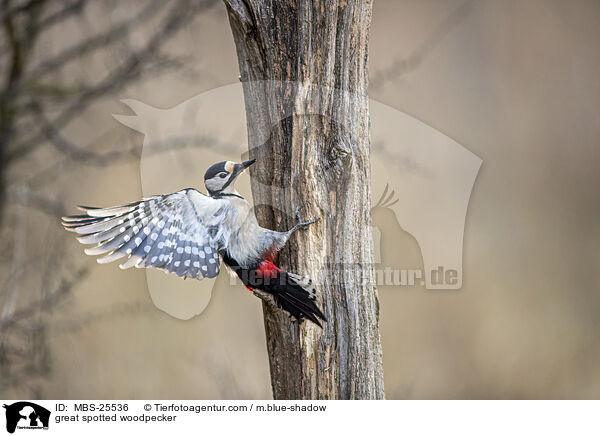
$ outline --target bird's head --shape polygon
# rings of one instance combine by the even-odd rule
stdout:
[[[204,183],[209,195],[213,196],[226,193],[235,193],[234,183],[236,178],[246,169],[254,163],[255,163],[256,159],[253,159],[237,164],[231,161],[225,161],[214,164],[207,170],[204,176]]]

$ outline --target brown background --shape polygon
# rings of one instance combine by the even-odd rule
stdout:
[[[480,0],[464,2],[451,0],[376,0],[374,6],[370,48],[371,97],[419,119],[456,140],[484,160],[469,203],[464,242],[464,287],[458,291],[428,291],[421,288],[379,288],[386,392],[388,398],[598,398],[600,394],[599,192],[600,88],[600,3],[593,0]],[[66,263],[90,267],[90,274],[76,286],[71,295],[48,315],[49,361],[46,373],[0,393],[3,398],[30,396],[32,391],[45,398],[199,398],[213,399],[270,398],[269,374],[260,302],[238,286],[230,286],[227,275],[221,275],[206,311],[190,321],[177,320],[153,306],[142,270],[121,271],[114,265],[97,265],[56,222],[29,211],[23,219],[29,253],[52,250],[54,238],[68,238]],[[105,99],[77,120],[65,132],[72,141],[83,143],[107,131],[106,144],[141,143],[144,137],[113,120],[111,113],[129,113],[119,98],[135,98],[158,108],[168,108],[205,91],[238,81],[237,59],[224,7],[218,4],[189,25],[168,45],[173,52],[188,56],[185,68],[135,83],[115,97]],[[103,168],[66,163],[64,176],[42,188],[43,192],[72,204],[110,205],[132,201],[143,195],[138,162],[118,163]],[[81,35],[105,27],[119,12],[117,3],[91,8],[88,23],[61,27],[45,42],[39,56],[69,44]],[[387,242],[382,248],[382,259],[394,262],[399,258],[410,267],[421,265],[418,244],[389,217],[380,217]],[[191,162],[187,183],[200,187],[204,169],[213,162]],[[48,159],[41,151],[23,165],[22,175],[45,166]],[[23,283],[16,304],[25,305],[40,284]],[[102,61],[89,62],[85,75],[103,71]]]

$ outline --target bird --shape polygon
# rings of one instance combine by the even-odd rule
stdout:
[[[243,162],[223,161],[210,166],[204,174],[204,183],[208,196],[193,188],[187,188],[168,194],[152,196],[132,203],[103,208],[78,205],[83,214],[62,217],[62,224],[66,230],[76,233],[81,244],[95,244],[83,251],[89,255],[102,255],[96,262],[103,264],[126,258],[120,267],[155,268],[181,277],[200,280],[214,278],[219,274],[221,261],[236,274],[247,289],[262,299],[270,298],[294,320],[301,322],[307,319],[321,327],[328,320],[316,303],[316,289],[311,280],[279,268],[275,263],[280,250],[297,230],[306,230],[320,218],[302,222],[299,205],[295,211],[297,223],[289,230],[281,232],[261,227],[250,204],[235,188],[235,180],[257,160],[251,159]]]

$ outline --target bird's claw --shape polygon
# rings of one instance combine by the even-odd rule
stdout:
[[[320,217],[306,222],[303,222],[300,214],[300,206],[297,206],[295,210],[295,214],[297,222],[296,227],[304,230],[308,229],[308,226],[317,222],[320,221]]]
[[[299,224],[300,228],[304,230],[308,229],[308,226],[317,222],[320,221],[320,218],[319,218],[306,222],[300,222]]]
[[[298,205],[295,210],[295,216],[298,224],[299,223],[303,220],[301,220],[300,212],[301,206]]]

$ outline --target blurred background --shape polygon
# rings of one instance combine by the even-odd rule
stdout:
[[[245,128],[229,120],[243,118],[243,101],[233,92],[226,101],[235,101],[235,108],[212,110],[213,118],[194,121],[218,131],[171,143],[146,159],[148,132],[129,118],[147,109],[175,109],[194,97],[238,82],[237,58],[225,8],[220,1],[180,0],[171,1],[3,0],[0,11],[0,398],[92,398],[271,399],[268,364],[260,302],[222,273],[212,287],[163,275],[156,281],[141,270],[122,271],[114,265],[98,265],[60,225],[58,216],[74,212],[77,203],[105,206],[133,201],[145,195],[191,186],[202,188],[202,174],[218,155],[245,149]],[[465,225],[462,290],[431,291],[421,286],[379,286],[386,394],[391,399],[560,398],[600,398],[600,254],[600,158],[600,51],[600,3],[595,0],[375,0],[370,43],[370,99],[414,117],[458,142],[483,160],[472,193]],[[385,266],[423,268],[418,242],[400,227],[393,213],[379,209],[372,219],[383,236],[378,260]],[[179,301],[178,317],[172,316],[172,301]],[[379,186],[371,193],[375,203],[381,194]],[[249,195],[247,175],[241,191]]]

